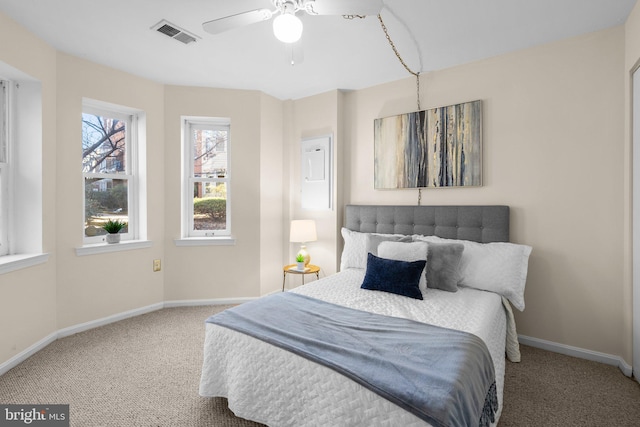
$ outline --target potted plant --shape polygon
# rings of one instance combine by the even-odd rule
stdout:
[[[107,232],[106,239],[107,243],[111,244],[120,242],[120,236],[119,232],[127,225],[127,223],[119,220],[114,221],[110,219],[101,226]]]
[[[303,255],[301,254],[297,254],[296,259],[297,266],[297,270],[304,271],[305,267],[305,260]]]

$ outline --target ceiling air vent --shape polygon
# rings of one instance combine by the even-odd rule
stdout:
[[[188,44],[196,41],[200,37],[185,30],[165,20],[162,20],[150,28],[153,30],[155,30],[165,35],[183,43]]]

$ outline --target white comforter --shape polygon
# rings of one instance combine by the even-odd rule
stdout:
[[[429,424],[333,370],[241,333],[207,323],[200,394],[208,397],[223,396],[228,398],[229,407],[237,416],[273,426],[309,427],[328,426],[424,426]],[[345,306],[389,316],[401,317],[472,333],[480,337],[486,343],[494,362],[499,404],[498,418],[502,410],[505,360],[505,343],[508,313],[499,294],[461,287],[457,293],[428,289],[422,301],[387,293],[360,289],[365,270],[348,269],[337,274],[295,289],[291,291]]]

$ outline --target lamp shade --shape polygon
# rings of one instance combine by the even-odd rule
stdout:
[[[273,22],[273,31],[277,39],[285,43],[294,43],[300,39],[303,29],[302,21],[292,13],[285,12],[275,18]]]
[[[309,242],[316,241],[317,239],[316,225],[314,220],[292,220],[290,227],[290,242]]]

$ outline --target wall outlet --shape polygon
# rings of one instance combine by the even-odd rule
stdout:
[[[156,259],[154,260],[153,261],[153,271],[156,272],[161,270],[161,261],[160,259]]]

